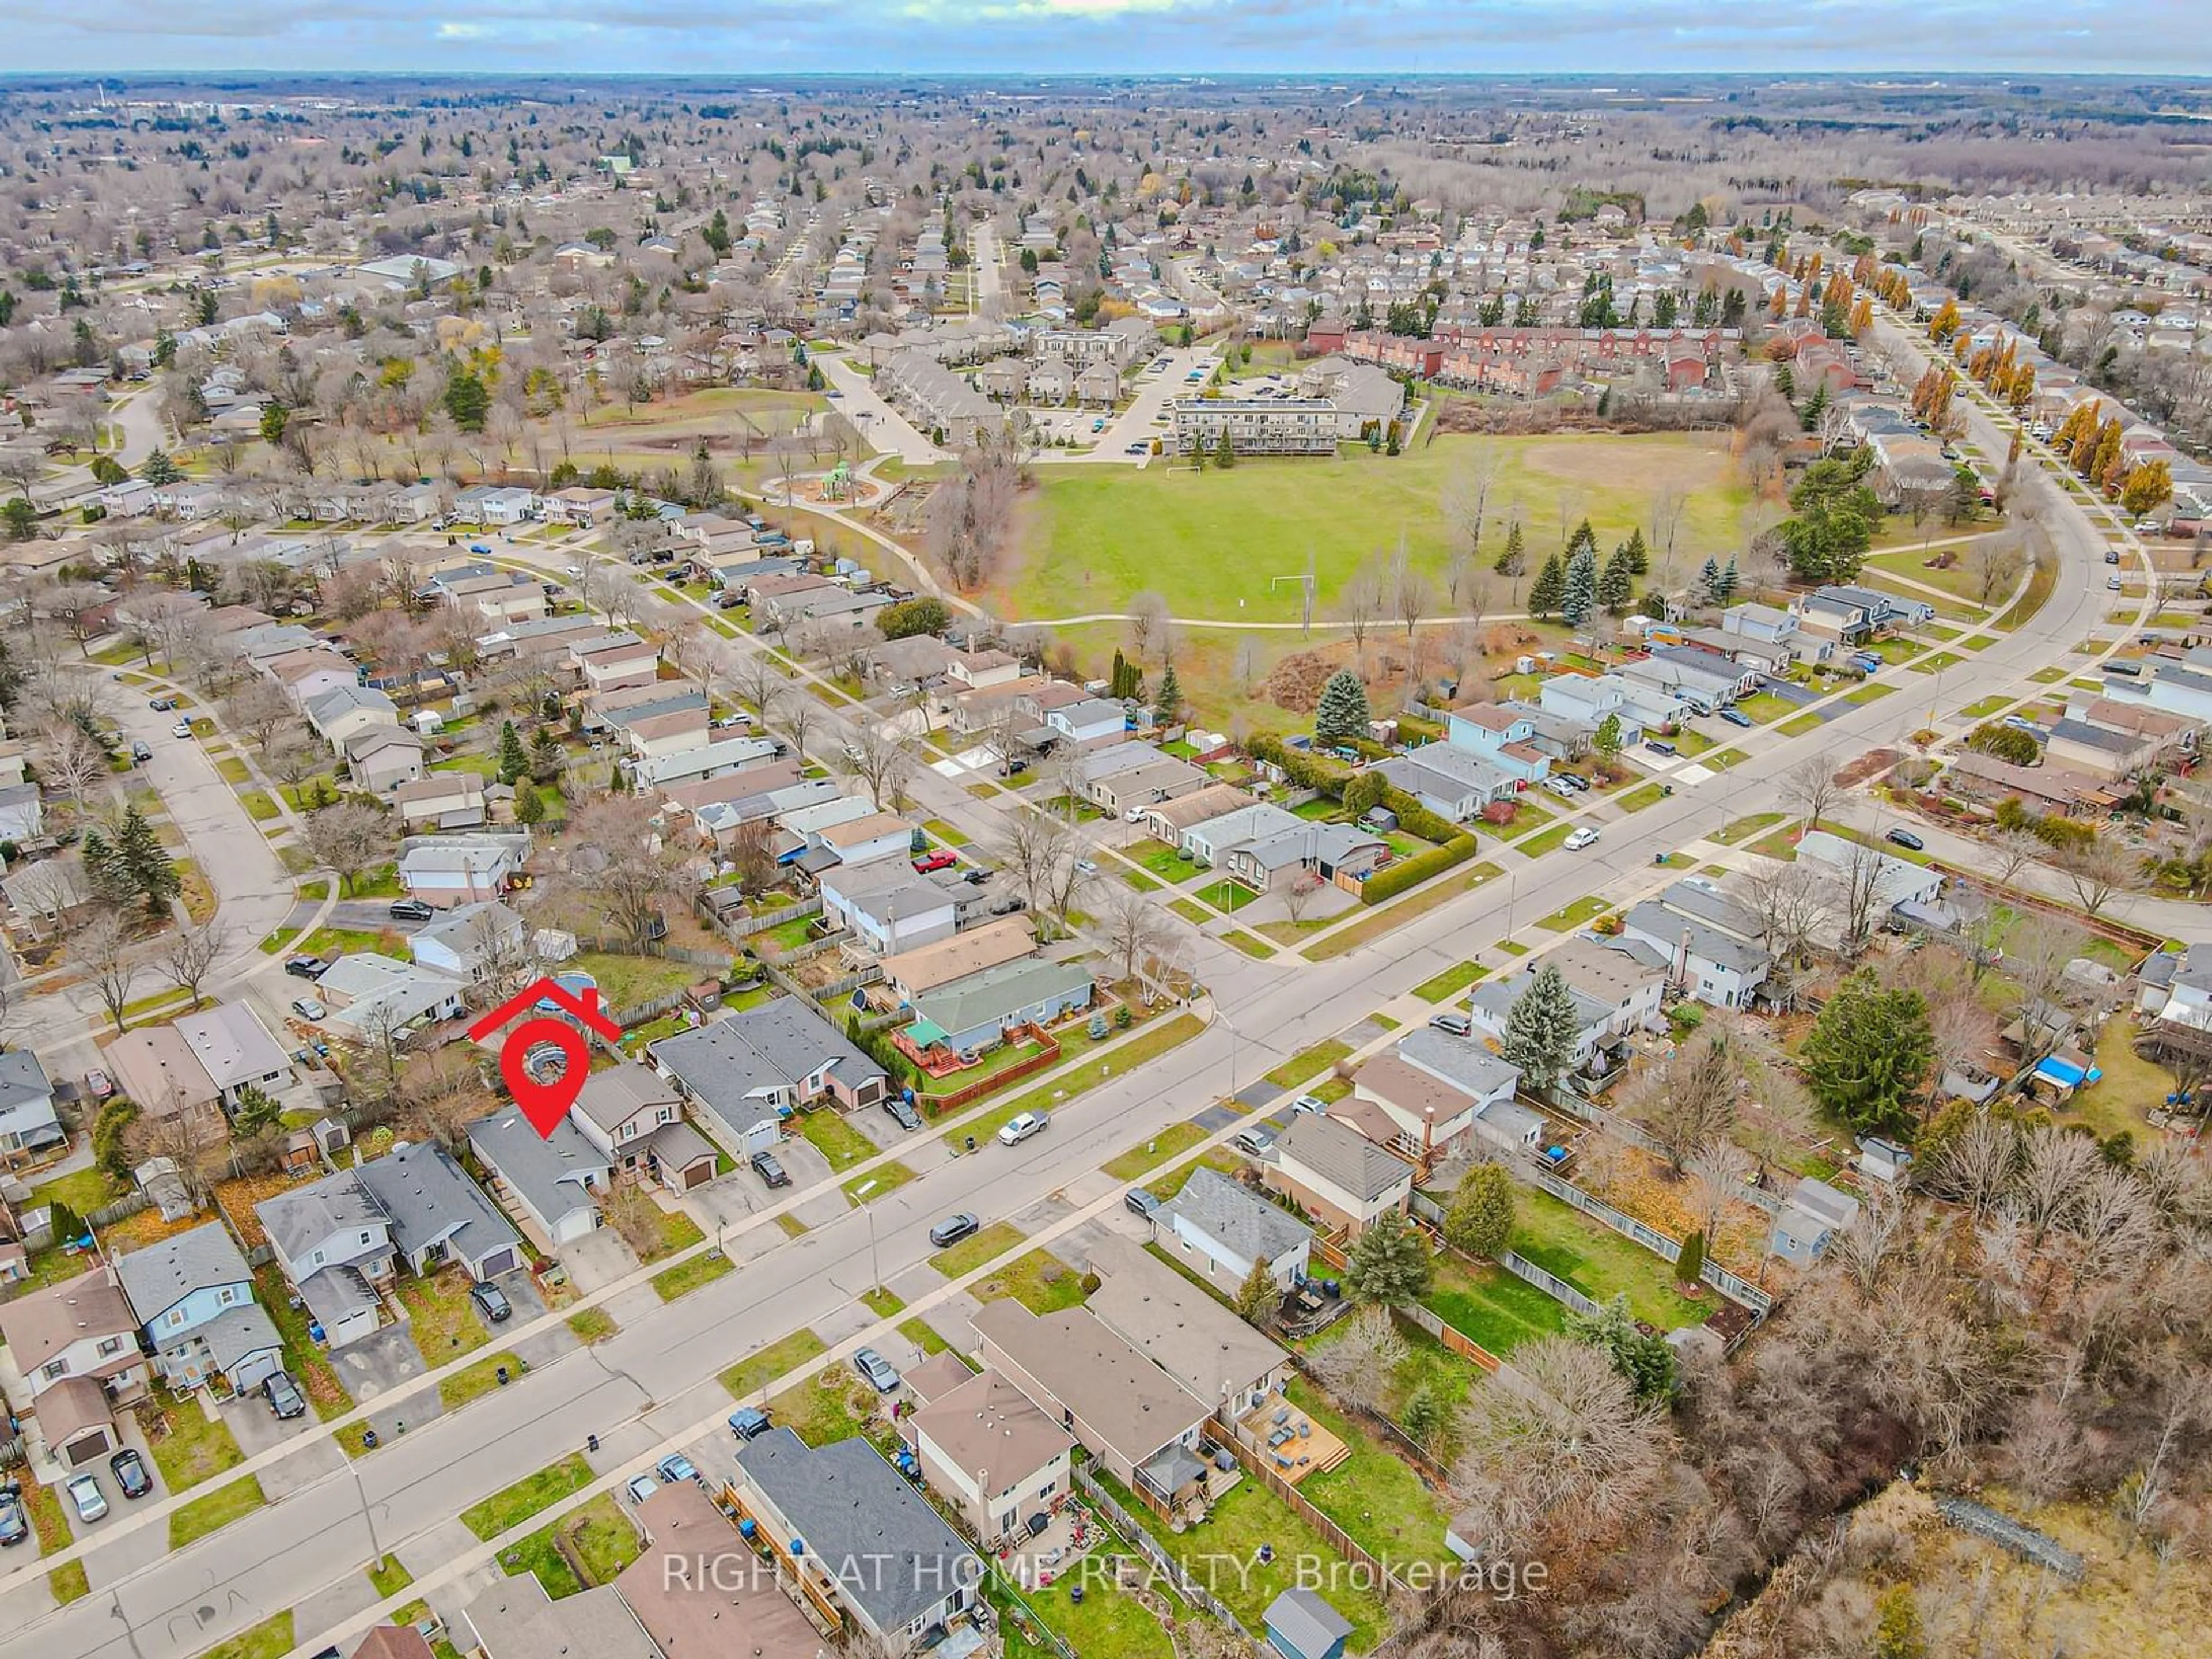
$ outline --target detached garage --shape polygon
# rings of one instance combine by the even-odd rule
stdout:
[[[510,1108],[469,1126],[470,1147],[492,1177],[494,1193],[535,1242],[550,1252],[587,1236],[600,1224],[599,1199],[611,1188],[612,1164],[565,1117],[548,1137],[541,1137],[520,1110]],[[488,1257],[479,1265],[478,1277],[489,1277],[502,1270]]]
[[[100,1385],[90,1377],[72,1377],[50,1387],[37,1396],[37,1420],[52,1455],[70,1468],[82,1467],[106,1455],[121,1446],[109,1401]]]

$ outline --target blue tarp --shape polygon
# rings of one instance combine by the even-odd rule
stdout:
[[[2035,1075],[2068,1088],[2075,1088],[2100,1080],[2101,1072],[2093,1065],[2086,1069],[2055,1056],[2040,1060],[2035,1069]]]

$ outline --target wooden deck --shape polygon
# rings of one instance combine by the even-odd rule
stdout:
[[[1242,1419],[1243,1449],[1265,1468],[1293,1486],[1308,1475],[1326,1472],[1341,1464],[1350,1455],[1350,1448],[1328,1428],[1289,1402],[1273,1398],[1267,1405]],[[1271,1449],[1269,1441],[1287,1428],[1292,1436]],[[1285,1418],[1281,1425],[1273,1420],[1279,1414]]]

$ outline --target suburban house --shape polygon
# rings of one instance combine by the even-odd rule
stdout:
[[[116,1261],[117,1277],[155,1357],[155,1367],[164,1382],[179,1391],[200,1388],[219,1375],[234,1394],[249,1392],[283,1364],[283,1338],[267,1312],[256,1302],[251,1270],[225,1226],[211,1221],[122,1255]]]
[[[1446,739],[1451,746],[1470,752],[1524,785],[1536,783],[1549,775],[1551,758],[1533,743],[1534,728],[1528,715],[1491,703],[1472,703],[1450,710]]]
[[[1878,912],[1905,903],[1930,904],[1941,896],[1945,878],[1941,872],[1843,839],[1827,831],[1814,830],[1802,836],[1798,847],[1799,855],[1839,874],[1851,870],[1860,860],[1872,859],[1877,866],[1873,877],[1874,901]]]
[[[833,855],[841,866],[851,870],[895,860],[904,862],[912,856],[915,827],[908,820],[891,813],[876,812],[822,827],[809,838],[818,847]]]
[[[1205,1466],[1194,1451],[1213,1408],[1082,1306],[1039,1316],[1012,1297],[986,1304],[971,1320],[986,1370],[1000,1373],[1077,1439],[1117,1480],[1172,1504],[1205,1478]]]
[[[774,738],[742,736],[726,737],[708,744],[660,755],[639,757],[624,762],[635,786],[642,792],[769,765],[780,752],[781,745]]]
[[[526,957],[526,926],[519,914],[496,900],[483,900],[459,905],[423,925],[409,940],[410,951],[416,963],[461,981],[478,983],[489,975],[514,969]]]
[[[1188,852],[1184,838],[1189,830],[1255,803],[1255,798],[1246,791],[1228,783],[1216,781],[1187,795],[1173,798],[1145,809],[1142,821],[1148,835]]]
[[[392,793],[392,800],[407,833],[477,829],[487,823],[486,780],[477,773],[466,771],[432,772],[416,781],[401,783]]]
[[[1148,806],[1204,787],[1212,781],[1209,774],[1185,759],[1167,755],[1152,744],[1132,741],[1092,752],[1083,760],[1083,793],[1107,813],[1120,817],[1134,809]]]
[[[106,1048],[104,1064],[121,1095],[132,1102],[148,1120],[187,1116],[193,1133],[204,1142],[222,1140],[229,1132],[218,1091],[190,1046],[173,1025],[141,1025],[122,1034]],[[0,1080],[5,1078],[10,1061],[25,1050],[0,1054]],[[4,1084],[0,1084],[0,1097],[4,1097]]]
[[[241,1003],[225,1003],[176,1018],[173,1025],[204,1073],[226,1109],[236,1107],[242,1090],[250,1086],[273,1094],[283,1087],[290,1074],[290,1060],[250,1007]]]
[[[351,733],[342,744],[348,771],[358,787],[380,796],[392,795],[403,786],[418,782],[425,775],[423,738],[404,727],[375,726]]]
[[[398,727],[397,707],[385,692],[362,685],[339,686],[307,703],[303,711],[310,725],[335,753],[343,755],[347,740],[361,732],[379,727]]]
[[[1048,1512],[1071,1492],[1073,1437],[1011,1382],[988,1369],[923,1406],[908,1421],[924,1480],[958,1511],[988,1549],[1011,1537],[1025,1536],[1028,1516]]]
[[[632,1520],[650,1546],[614,1579],[614,1587],[664,1659],[740,1650],[759,1659],[823,1659],[831,1649],[784,1586],[790,1581],[780,1572],[773,1581],[760,1571],[757,1556],[698,1482],[664,1482],[631,1510]]]
[[[325,1029],[350,1042],[381,1042],[422,1022],[452,1019],[464,1012],[465,981],[374,951],[353,951],[343,956],[316,981],[316,997],[328,1010]]]
[[[611,1189],[611,1163],[567,1119],[555,1123],[550,1133],[543,1137],[518,1109],[507,1108],[467,1126],[469,1147],[494,1180],[494,1192],[509,1201],[525,1227],[550,1252],[592,1233],[600,1224],[599,1200]]]
[[[1426,744],[1411,753],[1390,756],[1371,768],[1389,783],[1414,798],[1426,809],[1455,823],[1472,819],[1486,806],[1510,799],[1519,791],[1517,780],[1473,753],[1443,744]]]
[[[70,1468],[81,1468],[123,1443],[115,1422],[116,1408],[142,1398],[149,1385],[149,1366],[138,1344],[138,1320],[111,1273],[96,1270],[23,1295],[0,1305],[0,1336],[29,1395],[41,1435],[52,1454]]]
[[[521,1240],[507,1219],[441,1146],[403,1143],[386,1155],[361,1164],[355,1173],[389,1219],[392,1246],[413,1274],[425,1276],[447,1262],[459,1262],[473,1280],[483,1281],[526,1265]]]
[[[0,1152],[20,1152],[65,1143],[68,1139],[58,1119],[52,1085],[36,1055],[27,1048],[0,1052]]]
[[[394,1275],[391,1218],[355,1170],[343,1170],[256,1203],[255,1211],[289,1283],[301,1296],[325,1343],[333,1350],[374,1333],[381,1322],[380,1291]]]
[[[1290,1354],[1215,1297],[1127,1239],[1112,1236],[1092,1248],[1088,1265],[1102,1281],[1085,1304],[1091,1314],[1193,1393],[1241,1417],[1261,1407],[1270,1395],[1280,1393],[1294,1373]]]
[[[999,919],[926,945],[883,957],[878,965],[883,972],[878,1000],[893,1008],[911,1006],[918,997],[976,974],[1033,956],[1036,949],[1033,925],[1024,915]]]
[[[997,1046],[1010,1030],[1029,1024],[1045,1028],[1091,1004],[1095,992],[1089,967],[1030,956],[986,969],[920,995],[912,1005],[915,1018],[901,1035],[921,1051],[940,1047],[957,1054],[980,1052]]]
[[[1644,656],[1622,663],[1614,672],[1615,677],[1704,714],[1725,707],[1758,684],[1758,670],[1739,665],[1719,655],[1692,647],[1660,646]]]
[[[1329,1115],[1346,1121],[1371,1140],[1404,1158],[1418,1161],[1457,1153],[1486,1109],[1513,1100],[1518,1072],[1478,1044],[1468,1043],[1469,1054],[1455,1057],[1458,1078],[1443,1075],[1440,1068],[1417,1066],[1399,1053],[1379,1054],[1364,1063],[1353,1076],[1353,1093],[1332,1105]],[[1413,1035],[1459,1042],[1446,1032],[1425,1030]],[[1471,1081],[1481,1085],[1480,1093],[1466,1085]]]
[[[1577,1067],[1595,1070],[1601,1058],[1620,1049],[1632,1033],[1657,1021],[1667,984],[1665,970],[1587,938],[1577,937],[1544,954],[1540,964],[1558,969],[1573,995],[1577,1019]],[[1525,965],[1510,978],[1486,981],[1474,988],[1468,1007],[1477,1032],[1500,1040],[1513,1003],[1526,992],[1538,969]]]
[[[259,672],[276,682],[289,694],[295,706],[304,706],[331,691],[359,684],[359,672],[353,662],[329,647],[319,645],[263,659],[256,665]]]
[[[1229,848],[1222,865],[1229,877],[1260,894],[1280,890],[1308,878],[1352,890],[1391,855],[1384,839],[1345,823],[1301,822],[1300,827],[1261,836]]]
[[[589,1656],[591,1659],[665,1659],[615,1584],[600,1585],[553,1601],[534,1571],[500,1577],[459,1612],[452,1632],[455,1646],[465,1654],[489,1659],[558,1659],[569,1655]]]
[[[531,849],[531,837],[525,834],[509,836],[442,837],[407,844],[398,864],[398,878],[407,893],[441,909],[500,896],[524,866]]]
[[[811,1448],[787,1427],[778,1426],[745,1443],[737,1452],[734,1491],[741,1516],[752,1520],[781,1565],[805,1584],[810,1600],[832,1608],[885,1659],[899,1659],[942,1643],[945,1632],[978,1607],[985,1565],[928,1503],[868,1442],[857,1437]]]
[[[567,1119],[609,1164],[616,1180],[651,1180],[678,1195],[714,1177],[717,1158],[714,1146],[684,1119],[683,1097],[677,1086],[651,1067],[627,1060],[590,1074]]]
[[[1248,1279],[1255,1262],[1265,1259],[1276,1282],[1285,1289],[1308,1273],[1313,1232],[1304,1223],[1221,1172],[1201,1165],[1194,1169],[1179,1193],[1153,1213],[1154,1234],[1163,1249],[1172,1251],[1192,1270],[1233,1291]]]
[[[1738,662],[1751,661],[1769,674],[1778,674],[1794,665],[1799,652],[1798,618],[1793,611],[1756,602],[1746,602],[1729,607],[1720,617],[1720,632],[1735,642],[1732,654]]]
[[[835,866],[821,872],[819,887],[825,924],[853,932],[866,949],[879,956],[890,956],[951,937],[957,927],[958,896],[919,874],[902,860],[884,865],[851,868]]]
[[[1274,1161],[1263,1171],[1267,1188],[1285,1195],[1331,1231],[1344,1230],[1354,1236],[1389,1211],[1403,1213],[1411,1200],[1413,1166],[1395,1157],[1351,1127],[1329,1116],[1306,1113],[1296,1117],[1274,1143]]]
[[[1198,864],[1210,867],[1221,864],[1231,848],[1265,838],[1299,831],[1309,823],[1272,802],[1253,802],[1194,823],[1183,830],[1177,845]]]
[[[1772,967],[1772,956],[1756,942],[1765,930],[1758,915],[1727,896],[1711,881],[1693,876],[1673,884],[1658,899],[1640,901],[1627,911],[1615,946],[1630,949],[1641,963],[1662,964],[1669,984],[1709,1006],[1730,1008],[1747,1007]]]
[[[1768,1249],[1798,1266],[1808,1265],[1823,1255],[1836,1236],[1849,1230],[1858,1216],[1859,1201],[1814,1176],[1801,1176],[1771,1224]]]
[[[739,1138],[759,1122],[827,1095],[845,1109],[881,1103],[890,1085],[887,1074],[820,1013],[798,999],[784,996],[717,1023],[658,1040],[647,1049],[650,1064],[722,1126]]]
[[[1436,1080],[1474,1103],[1469,1128],[1474,1137],[1502,1151],[1538,1150],[1549,1137],[1545,1121],[1516,1098],[1519,1073],[1484,1042],[1430,1027],[1408,1033],[1396,1046],[1392,1057],[1411,1071]],[[1403,1103],[1384,1103],[1378,1099],[1375,1108],[1389,1116],[1394,1127],[1404,1128]],[[1439,1129],[1435,1140],[1441,1146],[1444,1138]]]
[[[2212,1030],[2212,945],[2199,942],[2178,951],[2164,951],[2148,957],[2139,967],[2136,1007],[2148,1019],[2159,1019],[2201,1030]]]

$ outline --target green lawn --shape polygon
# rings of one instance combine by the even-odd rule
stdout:
[[[972,1293],[983,1302],[1010,1297],[1040,1316],[1074,1307],[1084,1302],[1081,1273],[1041,1248],[1027,1254],[973,1287]]]
[[[950,1344],[921,1317],[917,1316],[902,1322],[898,1328],[899,1333],[915,1345],[926,1356],[948,1351]]]
[[[825,1156],[833,1173],[840,1173],[871,1158],[880,1149],[835,1109],[824,1109],[801,1113],[799,1121],[799,1133]]]
[[[258,1509],[267,1501],[258,1477],[249,1475],[228,1483],[171,1511],[169,1517],[169,1548],[176,1551]]]
[[[1558,848],[1574,826],[1562,823],[1553,825],[1515,844],[1517,850],[1531,859],[1540,857]]]
[[[1019,1247],[1025,1236],[1008,1221],[994,1222],[968,1238],[930,1255],[929,1264],[947,1279],[958,1279],[998,1256]]]
[[[1521,516],[1542,549],[1563,491],[1576,494],[1602,545],[1612,545],[1647,519],[1652,487],[1671,478],[1688,490],[1680,545],[1718,544],[1739,534],[1738,515],[1748,495],[1723,445],[1707,435],[1488,437],[1446,434],[1395,458],[1348,451],[1334,459],[1244,459],[1232,471],[1077,467],[1041,469],[1038,489],[1024,501],[1017,553],[1000,586],[984,597],[999,615],[1041,618],[1121,609],[1129,594],[1158,591],[1177,615],[1294,623],[1300,608],[1291,584],[1275,585],[1286,547],[1312,553],[1317,577],[1317,613],[1324,617],[1354,568],[1375,553],[1378,526],[1402,531],[1410,566],[1439,582],[1455,538],[1438,503],[1477,453],[1496,454],[1502,465],[1488,504],[1494,524]]]
[[[1498,1266],[1468,1264],[1446,1253],[1437,1259],[1437,1279],[1425,1304],[1455,1328],[1502,1358],[1522,1343],[1563,1329],[1565,1310],[1560,1304]]]
[[[872,1202],[914,1179],[914,1171],[902,1162],[895,1161],[875,1167],[865,1175],[854,1176],[844,1182],[842,1188],[849,1201],[857,1207],[866,1202]],[[871,1188],[865,1200],[858,1195],[861,1188]]]
[[[1167,1018],[1155,1018],[1136,1035],[1101,1056],[1060,1074],[1055,1081],[1038,1085],[948,1131],[940,1139],[957,1148],[970,1135],[981,1146],[1012,1118],[1025,1111],[1048,1112],[1110,1077],[1123,1075],[1196,1036],[1204,1027],[1196,1015],[1183,1013]]]
[[[1818,729],[1824,722],[1820,715],[1815,713],[1808,712],[1797,715],[1784,722],[1780,728],[1785,736],[1799,736]]]
[[[425,1278],[404,1275],[397,1281],[398,1297],[409,1315],[413,1339],[427,1363],[434,1368],[467,1354],[489,1342],[489,1332],[471,1305],[469,1296],[470,1282],[465,1273],[456,1268]]]
[[[526,1571],[535,1573],[551,1600],[559,1600],[609,1583],[641,1554],[643,1547],[635,1529],[611,1494],[601,1494],[501,1553],[501,1565],[512,1576]],[[583,1570],[580,1577],[571,1557]]]
[[[1796,705],[1770,692],[1761,691],[1736,702],[1735,708],[1757,723],[1766,724],[1790,712]]]
[[[594,1476],[582,1453],[573,1453],[463,1510],[459,1518],[479,1540],[490,1540],[591,1483]]]
[[[1307,1475],[1297,1486],[1300,1493],[1371,1553],[1394,1563],[1418,1560],[1449,1561],[1443,1538],[1451,1516],[1445,1503],[1405,1461],[1363,1425],[1335,1408],[1325,1394],[1301,1376],[1290,1385],[1288,1399],[1349,1446],[1352,1455],[1334,1470]]]
[[[149,1447],[169,1494],[179,1494],[232,1468],[243,1461],[243,1455],[228,1426],[218,1418],[210,1419],[196,1397],[167,1407],[167,1431],[149,1441]]]
[[[803,1329],[780,1339],[722,1372],[719,1380],[733,1398],[743,1401],[786,1374],[803,1365],[825,1352],[828,1345],[810,1329]]]
[[[1713,833],[1708,839],[1721,844],[1732,846],[1759,835],[1783,820],[1784,815],[1778,812],[1763,812],[1733,820],[1722,829]]]
[[[1108,1161],[1103,1167],[1106,1173],[1118,1181],[1133,1181],[1143,1176],[1146,1172],[1206,1139],[1206,1132],[1193,1122],[1174,1123],[1161,1133]]]
[[[1610,908],[1607,901],[1596,896],[1585,896],[1574,900],[1557,911],[1540,919],[1535,925],[1553,932],[1565,932],[1572,930],[1603,914]]]
[[[1153,875],[1171,884],[1200,872],[1203,867],[1194,860],[1182,856],[1176,848],[1162,842],[1152,842],[1133,860]]]
[[[587,1346],[606,1340],[617,1333],[619,1327],[615,1318],[603,1309],[595,1307],[582,1310],[568,1316],[566,1322],[571,1332]]]
[[[47,1576],[48,1589],[58,1606],[65,1606],[88,1595],[90,1589],[88,1569],[82,1560],[75,1560],[52,1570]]]
[[[583,951],[563,964],[566,969],[591,973],[607,1006],[621,1010],[680,990],[708,970],[667,959]]]
[[[1618,798],[1618,803],[1625,811],[1632,813],[1642,811],[1662,799],[1667,792],[1667,787],[1658,782],[1646,782]]]
[[[240,1635],[205,1650],[201,1659],[281,1659],[295,1644],[295,1613],[289,1609],[273,1615]]]
[[[388,1599],[401,1593],[413,1582],[412,1576],[396,1556],[386,1556],[380,1562],[372,1565],[365,1571],[380,1599]]]
[[[1199,902],[1226,913],[1231,913],[1257,902],[1257,896],[1240,884],[1224,878],[1218,880],[1195,890],[1193,896]]]
[[[1695,1302],[1674,1292],[1673,1265],[1540,1190],[1523,1188],[1516,1192],[1516,1223],[1510,1248],[1601,1303],[1625,1291],[1633,1314],[1663,1330],[1703,1322],[1714,1310],[1711,1297]]]
[[[655,1291],[664,1302],[674,1300],[734,1271],[734,1265],[726,1255],[717,1252],[704,1252],[657,1273],[651,1282]]]
[[[1331,1039],[1304,1048],[1266,1074],[1266,1080],[1279,1090],[1287,1090],[1325,1071],[1352,1053],[1352,1045],[1339,1039]]]
[[[1083,1600],[1077,1603],[1070,1592],[1082,1579],[1074,1574],[1025,1595],[1027,1604],[1040,1621],[1084,1659],[1176,1659],[1173,1640],[1158,1618],[1144,1606],[1107,1583],[1083,1583]],[[1029,1642],[1012,1617],[1002,1617],[1000,1626],[1008,1659],[1058,1659],[1058,1650],[1047,1644]],[[991,1576],[992,1599],[1003,1607],[1012,1604],[1003,1579],[995,1572]],[[1166,1595],[1158,1584],[1149,1587]]]
[[[447,1410],[458,1409],[500,1387],[497,1372],[501,1366],[507,1367],[511,1380],[520,1376],[525,1367],[513,1354],[502,1352],[476,1361],[439,1382],[440,1396]]]

